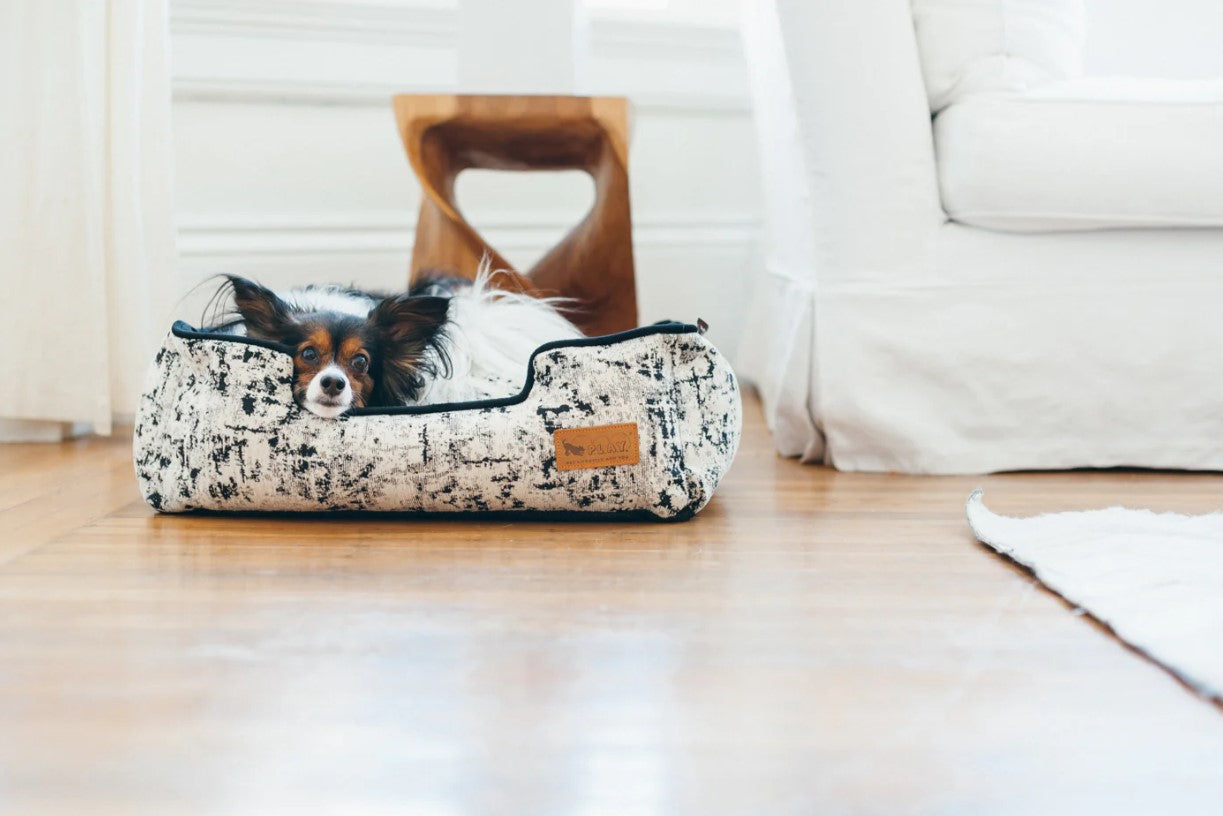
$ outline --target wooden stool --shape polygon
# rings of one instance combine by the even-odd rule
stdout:
[[[470,278],[487,252],[495,268],[507,270],[512,274],[498,277],[498,285],[540,295],[572,298],[576,303],[566,314],[588,335],[606,334],[636,327],[637,315],[627,168],[627,100],[623,98],[528,96],[398,95],[392,100],[401,138],[423,191],[411,266],[410,281],[426,270],[440,270]],[[519,272],[465,220],[454,199],[456,175],[468,168],[523,170],[579,169],[591,174],[595,185],[595,203],[583,220],[525,274]]]

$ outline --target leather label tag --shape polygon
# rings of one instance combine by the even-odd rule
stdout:
[[[640,459],[638,429],[636,423],[621,424],[556,430],[554,434],[557,468],[563,471],[588,468],[637,464]]]

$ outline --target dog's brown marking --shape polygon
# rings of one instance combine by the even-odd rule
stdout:
[[[365,405],[374,386],[374,382],[370,374],[370,368],[372,364],[372,356],[368,350],[362,337],[358,336],[349,336],[341,341],[336,362],[346,373],[350,381],[354,397],[354,407],[361,407]],[[364,358],[364,366],[358,365],[359,358]]]
[[[295,378],[294,393],[299,401],[304,401],[308,387],[317,375],[330,365],[335,365],[345,372],[352,390],[354,407],[363,407],[367,404],[375,384],[371,374],[372,356],[363,337],[357,334],[336,338],[326,326],[308,324],[303,328],[306,333],[305,339],[298,344],[295,357]],[[313,360],[307,360],[304,355],[307,349],[312,349],[319,355]]]
[[[316,375],[331,363],[332,351],[332,339],[330,333],[322,326],[307,326],[305,338],[297,346],[295,357],[295,375],[294,394],[299,402],[304,401],[307,389]],[[319,355],[313,360],[307,360],[304,355],[307,349],[312,349]]]
[[[343,363],[348,361],[359,354],[369,355],[364,348],[362,338],[355,336],[350,336],[342,340],[340,344],[340,350],[338,360]]]

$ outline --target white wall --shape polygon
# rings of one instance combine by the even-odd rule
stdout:
[[[171,0],[180,261],[183,291],[216,273],[239,272],[279,287],[311,281],[338,281],[385,289],[405,284],[419,193],[395,131],[388,98],[394,92],[479,91],[458,86],[456,4],[447,0]],[[716,342],[733,355],[758,231],[756,164],[741,47],[733,16],[639,12],[613,3],[613,9],[591,8],[588,76],[590,93],[628,95],[636,105],[630,167],[641,320],[706,318]],[[564,232],[590,200],[590,183],[578,173],[547,177],[475,172],[459,181],[460,202],[489,240],[512,259],[529,262]],[[180,316],[197,320],[205,295],[199,291],[183,300]],[[500,62],[515,60],[513,32],[508,32],[503,51],[487,57]]]
[[[1085,58],[1087,73],[1098,76],[1123,75],[1173,79],[1223,76],[1223,3],[1218,0],[1087,0],[1087,38]]]

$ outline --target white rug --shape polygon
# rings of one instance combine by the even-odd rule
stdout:
[[[985,506],[981,489],[967,499],[968,522],[980,541],[1032,570],[1043,584],[1112,628],[1119,638],[1151,657],[1208,698],[1223,698],[1223,513],[1191,516],[1114,507],[1100,510],[1049,514],[1028,518],[997,516]]]

